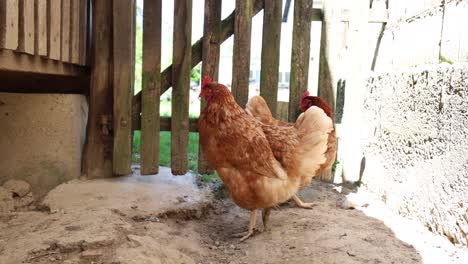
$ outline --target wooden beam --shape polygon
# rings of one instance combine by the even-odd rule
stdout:
[[[21,53],[16,52],[11,50],[0,50],[0,71],[11,71],[32,73],[41,74],[46,74],[68,76],[82,76],[89,75],[89,71],[88,68],[58,61],[53,61],[49,59],[44,58],[40,56]]]
[[[141,139],[141,175],[157,174],[159,169],[160,115],[161,66],[161,34],[162,0],[145,0],[143,12],[143,61],[142,84]]]
[[[113,173],[116,175],[126,175],[131,174],[132,138],[132,130],[131,126],[132,114],[133,81],[134,53],[134,34],[133,23],[135,8],[135,0],[130,0],[126,1],[113,1],[113,87],[114,91],[113,120],[114,135],[113,156]]]
[[[2,0],[0,3],[0,48],[15,50],[18,48],[18,44],[19,28],[18,23],[19,19],[19,4],[18,0]]]
[[[172,118],[170,117],[160,117],[160,131],[171,131],[172,129]],[[198,132],[198,118],[189,118],[188,127],[190,132]],[[140,130],[141,128],[141,119],[137,119],[133,124],[132,129],[135,130]]]
[[[61,61],[68,62],[72,61],[71,60],[70,53],[70,39],[71,31],[70,33],[71,17],[70,19],[71,11],[71,5],[70,0],[62,0],[61,32]]]
[[[243,108],[244,108],[248,100],[249,86],[250,57],[251,37],[252,4],[253,4],[252,0],[236,0],[235,14],[234,35],[233,60],[232,69],[232,84],[231,91],[237,103]]]
[[[263,36],[262,40],[261,63],[260,94],[265,100],[273,116],[277,117],[277,102],[278,86],[279,68],[280,50],[281,28],[282,19],[281,15],[282,7],[282,0],[278,0],[276,1],[266,1],[265,4],[263,20]]]
[[[220,39],[220,44],[227,40],[234,32],[234,22],[235,12],[233,12],[221,22]],[[191,63],[192,68],[199,64],[202,59],[202,49],[203,37],[196,42],[192,45],[191,54],[192,54]],[[164,70],[161,75],[161,94],[163,94],[171,87],[172,83],[172,65]],[[264,0],[255,0],[253,8],[252,16],[254,16],[263,9]],[[134,103],[135,103],[134,108],[137,111],[141,111],[141,91],[135,96]]]
[[[113,111],[113,92],[111,83],[112,55],[112,1],[95,1],[93,7],[92,13],[93,29],[93,43],[90,51],[92,55],[91,66],[91,86],[89,100],[89,110],[84,157],[84,172],[88,178],[103,178],[112,176],[113,137],[111,131],[111,119]]]
[[[89,94],[90,75],[76,76],[53,75],[47,74],[38,74],[26,72],[8,71],[0,71],[0,92],[23,93],[46,93],[50,94],[54,93],[63,94]]]
[[[48,52],[47,47],[47,41],[48,43],[47,36],[47,0],[36,0],[35,3],[35,15],[34,13],[35,21],[35,54],[37,55],[46,56]]]
[[[35,32],[34,34],[35,29],[34,20],[34,1],[26,0],[21,0],[19,3],[19,38],[18,51],[30,54],[34,54],[34,40]]]
[[[321,8],[312,8],[311,11],[311,21],[322,21],[323,19],[323,11],[322,13],[323,9]],[[323,2],[322,3],[323,5]]]
[[[171,166],[172,174],[177,175],[184,175],[188,170],[188,155],[187,151],[189,135],[189,96],[190,82],[191,60],[191,42],[192,0],[181,0],[174,3],[173,57],[172,78],[172,115],[171,150]]]
[[[306,0],[296,0],[294,4],[294,11],[293,34],[292,45],[291,62],[290,85],[289,108],[288,115],[289,113],[289,122],[295,122],[300,113],[299,106],[300,99],[303,93],[307,90],[308,84],[308,76],[310,56],[310,42],[311,20],[310,18],[312,6],[312,1]]]
[[[388,14],[388,9],[369,9],[368,16],[368,22],[371,23],[384,23],[388,22],[389,12]],[[349,22],[350,20],[351,14],[350,16],[351,10],[347,9],[342,9],[341,12],[341,22]]]
[[[56,60],[60,60],[61,56],[61,0],[48,0],[47,4],[48,4],[47,8],[48,26],[48,58]]]
[[[205,0],[204,21],[203,55],[202,72],[202,78],[205,76],[210,76],[214,81],[218,81],[220,53],[220,42],[221,16],[222,0]],[[199,144],[198,165],[198,172],[201,174],[210,174],[214,172],[204,157],[203,150]],[[205,100],[201,100],[200,110],[203,110],[206,104]]]

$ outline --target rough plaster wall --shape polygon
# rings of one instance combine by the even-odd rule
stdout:
[[[0,93],[0,184],[11,178],[22,179],[30,183],[33,187],[33,192],[36,197],[40,197],[58,184],[80,176],[81,164],[81,155],[84,141],[87,116],[87,104],[83,95],[65,95],[25,94]]]
[[[366,159],[366,169],[363,179],[370,190],[378,195],[391,208],[401,214],[415,217],[421,221],[430,229],[447,237],[453,242],[468,245],[468,103],[468,64],[448,65],[448,64],[421,67],[410,70],[375,75],[369,78],[364,106],[365,124],[363,128],[369,132],[369,139],[364,151]]]

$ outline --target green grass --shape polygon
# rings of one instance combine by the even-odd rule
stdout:
[[[160,165],[163,166],[170,167],[171,151],[171,132],[160,132]],[[198,146],[199,138],[198,133],[191,132],[189,135],[188,154],[189,170],[193,171],[197,171],[198,165]],[[141,143],[141,131],[134,131],[133,140],[133,162],[140,162],[139,156]]]

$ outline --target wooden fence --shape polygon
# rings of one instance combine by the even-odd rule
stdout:
[[[279,111],[277,107],[284,109],[286,105],[277,103],[282,10],[282,1],[248,0],[236,0],[236,9],[225,19],[221,20],[221,0],[205,0],[203,37],[191,45],[192,0],[174,0],[173,64],[161,71],[161,54],[162,0],[145,0],[143,16],[143,58],[142,91],[133,97],[135,17],[135,0],[122,1],[92,1],[93,43],[91,47],[91,87],[89,99],[90,107],[84,163],[84,172],[91,178],[131,174],[132,131],[141,129],[141,174],[154,174],[159,171],[159,131],[171,131],[171,167],[173,174],[185,174],[188,170],[188,144],[189,132],[197,132],[197,119],[189,119],[190,70],[202,61],[202,76],[209,75],[216,81],[218,76],[220,45],[234,34],[232,92],[237,102],[243,107],[248,99],[251,33],[252,17],[264,9],[260,93],[275,114]],[[306,90],[309,70],[310,31],[311,21],[323,21],[321,55],[319,92],[333,107],[336,91],[331,77],[333,48],[324,37],[324,30],[328,30],[343,17],[333,15],[332,9],[325,6],[321,9],[313,8],[311,0],[295,0],[293,13],[293,30],[289,105],[287,115],[290,122],[298,116],[298,106],[301,94]],[[172,118],[160,117],[160,96],[172,86]],[[211,170],[200,152],[198,170],[201,174]]]
[[[248,98],[251,33],[252,17],[264,9],[264,28],[262,52],[262,65],[260,91],[275,114],[276,112],[279,66],[279,56],[282,14],[282,1],[264,1],[258,0],[236,1],[236,10],[225,19],[221,21],[221,0],[205,0],[204,36],[191,47],[191,18],[192,8],[190,0],[174,2],[174,22],[173,65],[160,73],[161,41],[161,1],[145,1],[143,19],[143,85],[141,93],[137,94],[134,100],[134,112],[133,129],[141,129],[141,158],[142,174],[153,174],[158,172],[159,156],[159,131],[171,130],[171,166],[173,174],[185,174],[188,169],[187,149],[189,131],[197,131],[196,120],[188,118],[190,69],[202,61],[202,76],[209,75],[216,81],[218,77],[220,44],[234,34],[232,93],[239,104],[244,107]],[[307,88],[311,20],[321,20],[320,10],[312,8],[312,0],[296,0],[294,15],[293,49],[291,67],[291,79],[289,116],[292,121],[298,114],[297,106],[300,96]],[[159,96],[172,86],[173,87],[172,98],[172,118],[159,118]],[[200,152],[199,159],[199,172],[204,173],[210,170]],[[129,164],[127,153],[114,153],[114,155],[122,154]]]

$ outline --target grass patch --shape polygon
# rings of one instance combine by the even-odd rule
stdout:
[[[160,132],[160,166],[170,167],[171,151],[171,132],[167,131],[162,131],[164,132]],[[197,171],[198,167],[198,147],[199,137],[198,133],[191,132],[189,134],[188,157],[189,166],[189,170],[193,171]],[[133,149],[132,162],[140,162],[140,155],[139,155],[141,148],[141,131],[134,131],[133,138]]]

